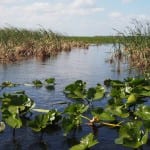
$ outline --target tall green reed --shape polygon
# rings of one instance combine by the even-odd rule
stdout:
[[[1,56],[0,59],[3,58],[12,57],[12,54],[15,55],[21,54],[21,56],[31,55],[39,55],[39,54],[44,56],[44,55],[48,56],[53,52],[54,53],[61,50],[61,36],[60,38],[59,34],[55,33],[51,30],[50,29],[46,30],[47,29],[42,28],[35,30],[30,30],[23,28],[19,28],[8,26],[9,27],[0,28],[0,52]]]
[[[133,67],[139,71],[143,72],[142,73],[150,71],[150,34],[150,22],[148,21],[139,21],[135,19],[131,21],[133,22],[132,23],[131,26],[126,27],[126,28],[123,32],[117,31],[118,34],[120,38],[119,37],[118,43],[122,44],[124,48],[124,49],[123,53],[127,56],[130,63],[131,67]]]

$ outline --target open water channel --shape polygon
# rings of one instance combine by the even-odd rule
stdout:
[[[113,45],[109,44],[110,45],[102,45],[98,46],[92,45],[87,49],[74,49],[69,52],[63,52],[54,57],[44,60],[38,60],[34,58],[13,63],[14,64],[0,64],[0,83],[7,81],[22,84],[18,86],[13,88],[7,88],[0,91],[0,96],[4,92],[12,92],[20,90],[25,90],[28,96],[35,100],[36,104],[36,108],[52,109],[53,108],[61,110],[65,107],[65,104],[58,104],[63,101],[69,102],[69,99],[66,98],[63,92],[64,87],[69,84],[77,80],[82,80],[86,82],[88,87],[94,86],[98,83],[103,84],[104,79],[117,79],[121,80],[129,76],[133,76],[136,75],[128,70],[128,65],[126,61],[120,62],[120,72],[116,71],[119,64],[111,64],[106,61],[111,56],[113,49]],[[81,133],[78,134],[76,138],[68,137],[64,137],[62,131],[55,132],[49,135],[45,135],[44,138],[45,144],[40,144],[37,142],[39,137],[38,134],[33,133],[29,128],[16,129],[16,140],[17,138],[15,145],[12,141],[12,129],[8,128],[0,135],[0,150],[29,150],[27,149],[37,150],[41,149],[42,150],[68,150],[72,142],[87,134],[91,131],[90,127],[84,126]],[[96,150],[113,150],[125,150],[126,148],[119,146],[114,144],[114,139],[117,135],[116,131],[110,130],[104,127],[99,130],[98,137],[100,143],[91,149]],[[43,87],[38,89],[34,87],[25,85],[29,83],[32,83],[32,81],[37,79],[42,81],[50,77],[54,77],[56,80],[55,90],[50,91]]]

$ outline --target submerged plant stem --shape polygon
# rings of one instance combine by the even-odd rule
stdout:
[[[116,124],[115,124],[104,122],[99,123],[102,125],[108,126],[113,128],[116,127],[120,127],[121,126],[120,123]]]

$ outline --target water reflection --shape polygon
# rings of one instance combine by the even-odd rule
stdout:
[[[87,87],[94,86],[98,83],[103,84],[104,79],[123,79],[129,75],[131,76],[133,75],[132,72],[129,74],[128,65],[124,63],[120,63],[120,69],[119,73],[114,70],[116,69],[115,62],[113,65],[106,62],[106,59],[111,57],[113,50],[113,45],[109,44],[111,45],[91,46],[90,45],[89,49],[74,49],[69,52],[63,52],[55,56],[48,59],[37,61],[37,58],[20,61],[13,64],[0,64],[0,83],[7,81],[11,81],[15,83],[20,83],[21,85],[12,89],[8,88],[0,91],[0,95],[6,91],[10,91],[25,90],[29,96],[35,100],[37,104],[37,107],[48,108],[54,108],[54,105],[50,104],[54,102],[56,103],[62,101],[66,101],[66,98],[63,93],[63,90],[66,85],[80,79],[88,83]],[[37,79],[43,81],[47,78],[54,77],[56,80],[55,90],[50,87],[37,89],[32,87],[22,86],[26,83],[32,83],[32,81]],[[59,105],[55,105],[55,108],[60,109],[65,106]]]
[[[45,78],[49,76],[53,76],[57,79],[63,81],[62,83],[65,83],[67,79],[68,80],[72,81],[78,79],[83,79],[88,81],[91,83],[94,81],[102,81],[106,78],[117,78],[121,79],[127,76],[127,65],[121,66],[121,69],[119,75],[116,71],[115,73],[110,70],[115,69],[113,66],[105,62],[105,59],[109,57],[111,55],[110,54],[106,52],[112,52],[112,45],[103,45],[101,46],[92,46],[87,50],[80,49],[75,49],[69,52],[63,52],[56,57],[44,58],[42,60],[36,59],[31,59],[24,61],[18,62],[14,64],[1,64],[0,67],[0,82],[7,80],[15,80],[19,82],[26,82],[36,78],[40,79]]]
[[[66,104],[70,102],[63,93],[63,90],[66,85],[71,83],[76,80],[80,79],[87,82],[88,86],[94,86],[98,83],[103,84],[104,79],[122,79],[128,76],[128,75],[133,76],[132,71],[130,75],[128,71],[128,65],[121,63],[119,72],[111,71],[117,67],[113,66],[105,61],[110,56],[113,49],[112,45],[102,45],[100,46],[90,46],[88,50],[82,49],[75,49],[69,52],[63,52],[57,55],[57,57],[44,58],[39,60],[35,58],[21,61],[13,64],[0,64],[0,83],[7,81],[11,81],[17,83],[21,83],[21,85],[12,89],[8,88],[0,91],[0,96],[4,92],[10,92],[20,90],[25,90],[29,97],[35,100],[37,108],[49,109],[54,108],[60,110],[64,108]],[[21,146],[19,145],[20,143],[16,144],[16,149],[44,149],[42,150],[51,149],[66,149],[75,143],[79,142],[80,137],[87,134],[91,129],[84,127],[82,133],[77,137],[72,138],[64,140],[64,136],[60,131],[53,133],[49,135],[44,135],[44,143],[36,143],[37,138],[35,138],[35,134],[28,129],[17,129],[17,136],[21,136],[21,142]],[[37,79],[42,81],[50,77],[54,77],[56,80],[55,90],[50,87],[44,88],[45,87],[36,88],[24,86],[24,83],[32,83],[32,81]],[[0,149],[5,147],[4,141],[11,138],[9,129],[7,129],[4,134],[0,138]],[[106,140],[105,138],[104,144],[98,145],[97,148],[103,148],[106,146],[113,149],[117,149],[119,147],[113,144],[112,137],[111,141],[111,147]],[[105,135],[106,139],[108,137],[107,141],[108,141],[110,135],[105,134],[109,132],[105,128],[101,129],[101,134],[100,141]],[[94,131],[96,135],[100,131]],[[11,144],[11,142],[7,142],[7,144]],[[54,103],[57,104],[59,105],[54,105]],[[116,135],[114,132],[113,136]],[[65,104],[62,103],[65,102]]]
[[[46,150],[50,149],[50,148],[46,142],[42,141],[38,142],[36,142],[31,144],[30,146],[29,144],[28,150]]]

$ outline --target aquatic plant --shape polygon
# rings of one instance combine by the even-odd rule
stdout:
[[[102,129],[101,127],[112,129],[116,128],[118,130],[114,130],[118,133],[118,137],[114,139],[114,143],[127,147],[137,149],[148,143],[150,130],[150,108],[149,104],[150,94],[150,79],[142,77],[140,78],[127,78],[121,81],[108,79],[104,81],[106,88],[105,88],[99,84],[96,86],[91,88],[87,88],[85,82],[81,80],[78,80],[70,84],[65,87],[64,92],[69,100],[70,98],[70,103],[65,103],[66,107],[60,111],[52,109],[33,108],[35,104],[33,100],[28,97],[24,91],[13,93],[4,93],[0,99],[1,103],[2,122],[0,122],[0,132],[5,131],[5,125],[8,125],[13,128],[13,138],[15,135],[15,129],[24,127],[23,126],[22,118],[26,119],[26,126],[30,128],[35,132],[41,133],[41,139],[44,133],[52,134],[52,132],[59,131],[64,135],[68,137],[71,136],[76,136],[80,129],[85,127],[85,125],[90,127],[91,131],[88,135],[82,138],[78,144],[71,144],[71,150],[80,149],[84,150],[89,149],[97,144],[99,140],[96,140],[96,137],[99,136],[97,131]],[[54,85],[56,79],[52,78],[48,78],[43,81],[51,85]],[[105,105],[95,105],[95,100],[100,101],[105,101]],[[31,113],[31,111],[33,115],[27,115]],[[14,88],[11,85],[10,88]]]
[[[14,61],[22,57],[40,56],[43,57],[49,56],[56,52],[60,50],[61,46],[59,38],[59,35],[48,29],[48,30],[42,28],[37,30],[30,30],[22,28],[17,28],[13,27],[9,26],[11,27],[5,27],[0,29],[0,45],[1,59],[7,59],[11,61]]]
[[[116,49],[115,53],[118,54],[118,52],[121,52],[121,54],[125,54],[125,55],[129,62],[131,68],[135,68],[136,69],[140,72],[149,72],[150,68],[149,69],[150,63],[150,58],[149,60],[150,52],[150,22],[148,21],[139,21],[135,19],[131,21],[133,22],[132,23],[131,26],[126,27],[125,31],[121,31],[123,32],[117,30],[117,34],[118,34],[120,38],[118,38],[117,42],[122,45],[124,50],[122,51],[120,46]]]
[[[64,38],[65,36],[61,34],[56,33],[49,29],[45,29],[42,27],[36,30],[31,30],[23,28],[18,28],[10,26],[0,28],[0,61],[1,63],[6,62],[12,62],[23,59],[23,58],[27,58],[35,56],[38,58],[43,58],[53,56],[60,52],[64,50],[66,51],[70,51],[72,47],[78,47],[87,48],[88,47],[86,43],[84,42],[74,40]]]
[[[8,125],[13,128],[13,138],[15,138],[15,129],[17,128],[21,128],[23,124],[22,121],[21,117],[26,116],[26,114],[30,112],[30,111],[34,106],[35,105],[34,101],[29,98],[24,92],[25,91],[21,91],[11,94],[4,93],[2,99],[1,97],[2,101],[1,111],[2,113],[2,120]]]
[[[33,81],[32,82],[35,87],[42,87],[43,83],[39,80],[35,80]]]
[[[116,42],[116,40],[120,37],[114,36],[64,36],[64,40],[69,41],[76,41],[80,43],[79,46],[80,48],[80,44],[82,48],[82,42],[83,44],[83,48],[88,46],[90,44],[98,44],[96,45],[103,44],[111,44]]]
[[[69,149],[72,150],[85,150],[89,149],[95,145],[98,144],[98,141],[94,139],[94,135],[91,133],[87,135],[81,139],[80,144],[74,146]]]
[[[99,84],[98,83],[96,87],[92,87],[88,89],[86,89],[86,82],[85,82],[81,80],[78,80],[73,83],[65,87],[64,93],[65,93],[68,98],[77,99],[77,100],[81,100],[86,101],[89,105],[92,101],[100,99],[104,96],[105,89],[104,91],[104,88]]]
[[[4,131],[5,129],[5,123],[1,121],[0,124],[0,133]]]

